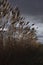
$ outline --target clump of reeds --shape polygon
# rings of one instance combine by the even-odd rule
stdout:
[[[40,49],[41,51],[40,46],[37,42],[37,38],[36,31],[33,27],[32,29],[31,26],[35,26],[34,25],[33,23],[30,27],[29,25],[30,22],[28,20],[27,23],[21,15],[20,16],[20,12],[18,8],[18,7],[13,8],[12,6],[11,8],[11,6],[7,0],[0,0],[0,65],[32,65],[36,64],[41,60],[38,59],[40,55],[38,54],[40,53],[39,50]],[[42,56],[41,57],[42,59]]]
[[[2,41],[3,47],[8,47],[6,48],[11,47],[15,48],[16,45],[18,48],[18,45],[24,47],[27,45],[27,46],[31,45],[29,46],[36,46],[37,48],[37,45],[36,38],[37,40],[36,36],[36,32],[34,28],[31,29],[31,27],[29,25],[30,22],[28,21],[29,22],[25,22],[24,18],[20,15],[20,11],[19,11],[18,7],[12,8],[7,0],[2,0],[4,1],[0,2],[1,3],[0,8],[0,21],[1,25],[0,23],[0,29],[2,28],[1,32],[0,30],[1,36],[0,38]],[[33,23],[32,26],[34,25]],[[1,40],[0,43],[1,45]]]

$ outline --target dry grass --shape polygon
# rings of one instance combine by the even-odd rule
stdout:
[[[12,7],[11,9],[11,7],[7,1],[7,0],[6,1],[4,0],[3,4],[2,2],[3,7],[1,8],[0,6],[1,10],[0,8],[1,12],[0,10],[0,22],[2,22],[3,22],[3,21],[1,21],[2,19],[3,18],[4,22],[3,24],[1,27],[2,29],[2,31],[0,31],[0,65],[37,65],[42,63],[43,65],[43,58],[42,53],[43,55],[43,49],[42,51],[43,47],[43,46],[42,46],[38,43],[37,42],[36,38],[37,40],[36,36],[37,38],[36,33],[34,28],[31,29],[29,25],[28,26],[29,22],[25,23],[24,19],[22,19],[24,18],[20,16],[20,12],[18,8],[13,9]],[[10,22],[10,26],[9,27],[7,31],[3,31],[3,30],[8,22]],[[19,27],[16,27],[16,24],[19,24]],[[8,8],[7,10],[7,6],[8,4]],[[34,25],[33,23],[32,26]],[[17,32],[18,30],[18,34]],[[9,20],[10,18],[10,21]],[[28,27],[25,27],[26,26]]]

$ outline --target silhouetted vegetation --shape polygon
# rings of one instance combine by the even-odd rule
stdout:
[[[29,24],[31,22],[28,21],[27,23],[21,15],[20,16],[20,12],[18,8],[19,7],[12,8],[7,0],[2,0],[4,1],[0,1],[1,5],[0,3],[0,65],[39,65],[37,64],[42,65],[43,63],[43,45],[37,42],[37,38],[36,31],[35,29],[30,27]],[[31,25],[34,26],[34,24]]]

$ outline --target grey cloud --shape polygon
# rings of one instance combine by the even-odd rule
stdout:
[[[23,13],[27,13],[28,15],[28,13],[33,14],[43,14],[43,0],[8,0],[13,4],[11,5],[16,5],[20,8]]]

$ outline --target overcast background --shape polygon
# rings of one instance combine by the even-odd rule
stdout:
[[[9,1],[13,7],[18,6],[20,10],[24,17],[25,17],[27,18],[25,19],[30,21],[30,23],[34,23],[36,25],[33,27],[37,27],[38,25],[38,29],[35,30],[37,30],[37,34],[40,41],[41,42],[43,42],[43,0],[9,0]]]

